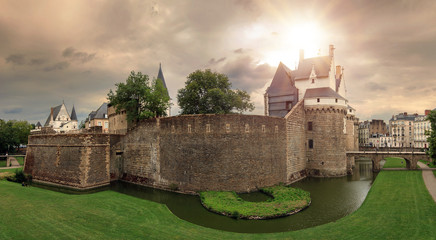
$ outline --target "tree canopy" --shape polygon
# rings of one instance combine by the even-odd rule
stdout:
[[[185,88],[180,89],[177,96],[179,105],[181,109],[181,114],[207,114],[214,113],[221,114],[230,113],[234,111],[241,113],[245,111],[254,111],[254,105],[250,101],[250,96],[246,91],[235,89],[237,90],[231,90],[231,83],[226,75],[211,71],[209,68],[204,71],[198,70],[188,75],[185,85]]]
[[[13,152],[21,145],[19,144],[26,145],[28,142],[28,137],[33,126],[26,121],[9,120],[7,122],[1,119],[0,120],[0,153]]]
[[[427,153],[433,160],[436,164],[436,110],[432,110],[427,116],[427,120],[430,120],[431,130],[426,132],[427,137],[428,135],[427,142],[429,142],[429,148],[427,152]]]
[[[140,72],[136,73],[133,70],[128,77],[125,83],[117,83],[115,93],[111,89],[108,95],[109,104],[115,107],[118,114],[122,110],[126,110],[127,118],[129,122],[135,121],[140,119],[144,119],[162,116],[166,116],[166,111],[169,107],[170,103],[170,99],[164,86],[160,79],[154,79],[150,82],[149,77]]]

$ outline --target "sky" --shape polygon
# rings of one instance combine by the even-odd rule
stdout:
[[[404,112],[423,114],[425,109],[436,109],[436,75],[433,71],[436,66],[436,1],[371,0],[291,1],[206,0],[190,1],[159,0],[147,1],[89,1],[85,0],[65,1],[8,1],[0,0],[0,119],[9,120],[13,119],[44,123],[50,112],[50,108],[65,102],[68,110],[74,105],[80,122],[107,100],[107,93],[119,82],[124,82],[131,71],[140,72],[156,78],[160,62],[173,104],[172,115],[178,115],[180,110],[177,105],[177,91],[185,86],[186,76],[198,69],[210,69],[227,75],[235,88],[247,91],[256,108],[251,114],[264,115],[263,96],[272,79],[280,60],[292,70],[298,64],[299,49],[304,49],[306,58],[328,54],[329,43],[335,46],[335,63],[344,67],[345,82],[349,104],[354,107],[360,120],[377,119],[389,120],[392,115]]]

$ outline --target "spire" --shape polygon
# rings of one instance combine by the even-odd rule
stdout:
[[[75,112],[74,104],[72,109],[71,116],[71,120],[76,120],[77,122],[76,110]]]
[[[161,66],[161,62],[159,65],[159,70],[157,78],[161,80],[167,92],[167,93],[169,97],[168,89],[166,85],[166,84],[162,70]]]

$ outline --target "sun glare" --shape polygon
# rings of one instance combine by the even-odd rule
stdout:
[[[283,62],[290,68],[295,68],[299,60],[299,50],[303,48],[305,58],[315,57],[321,54],[320,49],[322,46],[323,35],[322,31],[315,22],[304,22],[306,23],[296,24],[282,31],[277,33],[278,38],[276,44],[273,49],[264,52],[263,60],[262,63],[266,63],[272,66],[277,66],[279,62]]]

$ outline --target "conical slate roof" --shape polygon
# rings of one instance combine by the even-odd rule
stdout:
[[[77,118],[75,109],[74,104],[72,109],[71,116],[71,120],[76,120],[77,122]]]
[[[159,70],[157,78],[161,80],[165,88],[168,95],[169,97],[168,89],[166,85],[165,79],[162,71],[161,64],[159,66]]]

